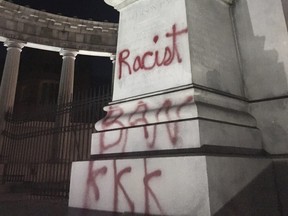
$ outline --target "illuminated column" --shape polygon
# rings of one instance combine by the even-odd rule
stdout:
[[[74,71],[76,55],[77,55],[78,51],[74,50],[64,49],[62,49],[59,54],[63,56],[62,68],[61,71],[61,76],[60,81],[58,99],[58,104],[64,103],[72,100],[73,91],[74,79]]]
[[[1,134],[4,128],[5,120],[5,114],[10,108],[11,112],[13,109],[15,97],[17,81],[19,68],[20,58],[20,54],[25,44],[24,42],[10,40],[8,39],[4,44],[7,48],[7,52],[2,78],[0,89],[0,144],[0,156],[2,150],[3,138]]]
[[[58,100],[58,105],[69,102],[71,102],[73,97],[74,75],[75,61],[78,51],[66,49],[62,49],[59,54],[63,56],[63,58],[60,81],[59,87]],[[59,134],[55,133],[53,139],[53,144],[51,154],[51,160],[56,160],[63,159],[68,156],[70,146],[68,141],[69,137],[69,134],[63,133]],[[57,116],[54,127],[60,129],[69,124],[70,120],[70,113],[61,110],[60,112],[61,114]]]
[[[3,125],[5,113],[6,112],[10,109],[11,110],[13,109],[15,97],[17,81],[19,68],[20,58],[20,54],[25,44],[24,42],[9,40],[9,39],[3,44],[8,47],[7,48],[7,53],[3,73],[0,90],[0,118],[1,130]]]

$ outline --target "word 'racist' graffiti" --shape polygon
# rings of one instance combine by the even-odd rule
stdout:
[[[165,37],[170,43],[169,45],[163,48],[163,50],[159,50],[156,46],[161,39],[162,39],[159,35],[155,35],[152,39],[154,45],[151,49],[139,54],[134,57],[131,55],[131,51],[128,49],[124,49],[119,52],[118,59],[118,77],[119,81],[123,76],[125,70],[130,75],[141,70],[150,71],[157,67],[163,67],[168,66],[175,62],[180,63],[182,62],[182,58],[179,50],[178,41],[181,36],[188,33],[188,28],[183,28],[185,29],[178,30],[176,24],[173,24],[171,32],[166,32]]]

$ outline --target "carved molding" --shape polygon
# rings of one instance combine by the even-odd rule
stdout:
[[[105,2],[106,3],[111,6],[118,10],[120,10],[125,7],[137,1],[140,1],[138,0],[104,0]]]

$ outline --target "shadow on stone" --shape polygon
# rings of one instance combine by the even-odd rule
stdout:
[[[253,100],[263,98],[279,96],[287,92],[287,80],[285,71],[284,62],[280,62],[279,53],[275,45],[275,49],[266,49],[268,43],[265,35],[257,36],[253,29],[253,25],[251,21],[251,16],[246,0],[237,1],[237,2],[234,8],[234,12],[237,36],[240,50],[241,60],[244,76],[244,82],[246,86],[246,91],[248,98]]]
[[[277,195],[275,191],[275,187],[273,175],[273,166],[271,165],[264,170],[249,184],[240,192],[234,197],[223,207],[213,216],[273,216],[281,215],[279,214]]]

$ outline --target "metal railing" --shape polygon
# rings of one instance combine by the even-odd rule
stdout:
[[[28,187],[32,194],[38,196],[67,198],[69,193],[70,169],[73,161],[89,160],[90,154],[90,149],[91,135],[94,131],[94,124],[105,115],[103,108],[111,99],[111,94],[110,87],[101,87],[85,95],[83,92],[75,96],[73,102],[65,103],[60,105],[50,104],[44,104],[32,107],[25,113],[13,112],[15,113],[7,113],[5,129],[2,133],[3,138],[2,157],[5,158],[5,168],[3,178],[3,182],[23,182]]]

